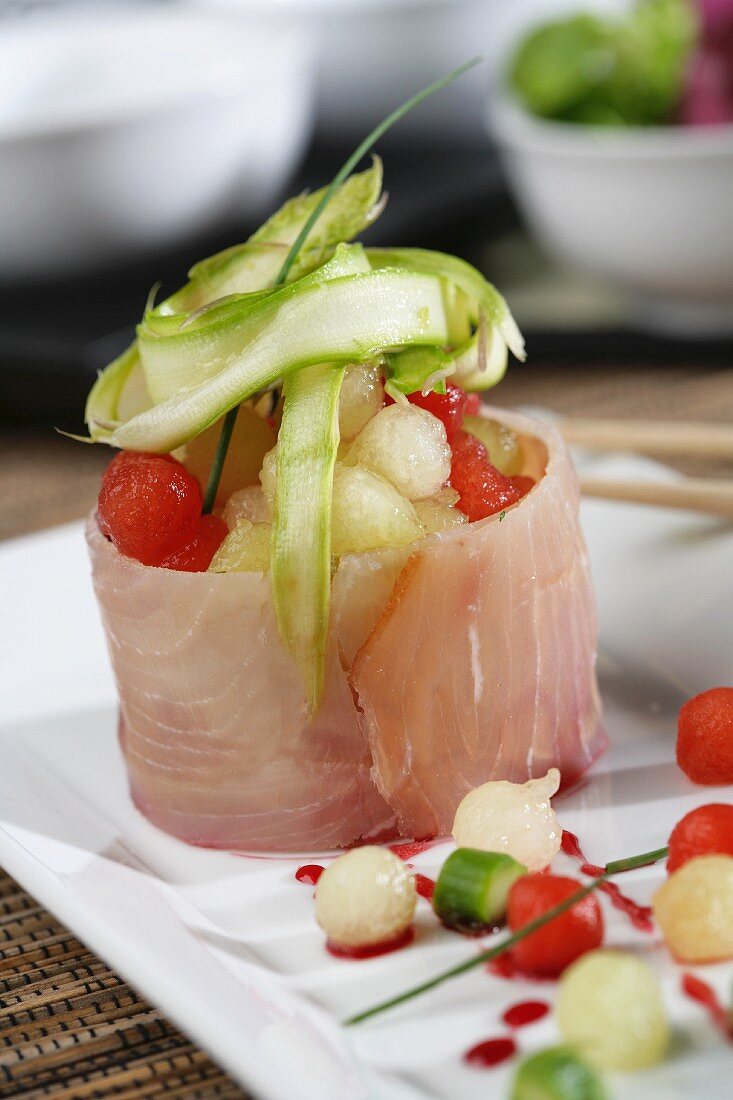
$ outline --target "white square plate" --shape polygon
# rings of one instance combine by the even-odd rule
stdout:
[[[439,929],[427,903],[419,903],[417,942],[407,950],[361,963],[332,959],[313,917],[312,891],[293,879],[299,860],[247,858],[189,847],[154,829],[131,805],[116,741],[115,694],[91,587],[81,526],[74,525],[0,546],[0,739],[0,862],[35,896],[178,1023],[239,1081],[265,1100],[483,1100],[508,1096],[511,1066],[481,1072],[463,1065],[460,1055],[475,1042],[506,1033],[499,1020],[506,1006],[525,997],[553,999],[553,985],[500,980],[479,969],[362,1027],[344,1030],[337,1021],[471,955],[477,944]],[[676,711],[685,697],[711,686],[733,682],[733,529],[712,519],[631,505],[584,502],[582,515],[598,592],[602,638],[599,670],[612,749],[575,792],[557,802],[562,824],[579,835],[589,858],[599,863],[661,846],[681,814],[702,803],[730,798],[730,789],[694,788],[673,764]],[[610,1093],[621,1100],[730,1097],[730,1052],[698,1006],[680,997],[680,971],[658,947],[658,937],[635,932],[619,912],[606,908],[609,942],[642,950],[657,967],[677,1036],[672,1056],[652,1072],[610,1079]],[[637,458],[591,460],[595,473],[671,477],[663,468]],[[551,1016],[518,1034],[520,1048],[527,1052],[559,1040]],[[644,903],[665,873],[657,867],[630,873],[623,887]],[[728,1002],[733,965],[699,970]],[[448,849],[443,846],[425,851],[413,861],[418,870],[435,873]],[[576,874],[577,867],[561,856],[557,866]]]

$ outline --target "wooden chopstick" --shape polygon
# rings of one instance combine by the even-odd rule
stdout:
[[[733,480],[684,478],[673,482],[660,482],[637,480],[616,480],[597,477],[580,477],[580,483],[582,495],[601,499],[626,501],[694,511],[727,518],[733,520]]]
[[[560,422],[560,429],[568,442],[598,451],[622,450],[654,455],[669,454],[733,460],[733,425],[689,421],[685,422],[592,418],[566,418]]]

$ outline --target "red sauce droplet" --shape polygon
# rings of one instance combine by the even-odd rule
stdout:
[[[502,1017],[503,1022],[511,1028],[518,1028],[530,1025],[546,1016],[550,1010],[550,1005],[543,1001],[524,1001],[510,1006],[505,1012]]]
[[[623,893],[615,883],[605,882],[598,888],[608,896],[613,906],[626,915],[634,926],[639,930],[650,934],[653,930],[653,912],[650,906],[641,905]],[[604,874],[604,868],[587,862],[577,836],[569,831],[564,830],[562,834],[562,851],[581,862],[581,872],[591,877],[598,877]]]
[[[704,1006],[713,1022],[722,1032],[729,1041],[733,1041],[733,1022],[729,1013],[721,1003],[714,989],[705,981],[689,973],[683,973],[681,983],[682,992],[690,999]]]
[[[417,893],[428,901],[432,901],[434,894],[436,884],[434,880],[420,873],[416,873],[415,878],[415,884]]]
[[[513,1057],[517,1049],[515,1041],[510,1037],[487,1040],[477,1044],[466,1052],[463,1060],[470,1065],[480,1068],[492,1068],[503,1063]]]
[[[323,866],[315,864],[309,864],[298,868],[295,873],[296,880],[305,884],[315,886],[325,869]]]
[[[351,947],[339,945],[327,940],[326,949],[335,957],[353,960],[361,960],[371,958],[390,953],[410,945],[415,937],[414,927],[410,926],[395,938],[378,943]]]
[[[390,850],[399,858],[405,861],[408,861],[418,855],[441,842],[439,838],[429,838],[424,840],[413,841],[397,843],[389,845]]]
[[[561,847],[563,852],[568,855],[579,860],[584,861],[585,858],[582,852],[577,835],[567,830],[562,830]]]

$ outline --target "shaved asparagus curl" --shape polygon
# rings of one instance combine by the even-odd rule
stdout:
[[[362,1022],[431,990],[449,980],[490,961],[510,950],[514,945],[564,913],[593,892],[610,877],[637,868],[654,864],[667,857],[669,848],[666,847],[606,864],[604,873],[493,947],[478,953],[460,964],[411,989],[351,1017],[345,1021],[345,1026],[351,1026]]]
[[[445,88],[465,72],[479,64],[482,59],[478,56],[460,66],[415,94],[392,112],[376,126],[344,163],[326,189],[321,199],[305,222],[290,249],[275,280],[275,287],[285,282],[293,264],[315,224],[339,187],[347,178],[359,162],[388,130],[411,110],[431,95]],[[209,512],[213,506],[237,414],[237,405],[226,414],[205,494],[204,513]]]

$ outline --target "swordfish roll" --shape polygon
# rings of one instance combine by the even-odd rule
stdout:
[[[459,802],[468,791],[491,779],[521,782],[559,767],[565,787],[575,780],[605,747],[595,670],[597,627],[595,605],[584,543],[578,521],[579,490],[571,459],[557,430],[501,409],[485,411],[520,434],[525,458],[524,471],[538,482],[524,498],[506,511],[416,543],[371,634],[355,654],[348,674],[372,753],[374,782],[387,803],[396,811],[401,835],[418,838],[448,834]]]
[[[522,474],[536,483],[519,502],[487,518],[427,535],[404,547],[343,554],[333,579],[323,700],[311,717],[298,668],[279,636],[269,575],[258,572],[185,572],[148,566],[120,553],[90,517],[87,532],[94,579],[120,696],[120,736],[134,802],[153,823],[191,844],[252,851],[318,851],[376,839],[417,838],[449,834],[456,808],[467,792],[490,779],[527,780],[557,766],[568,786],[605,747],[595,675],[596,617],[584,546],[578,523],[578,488],[572,465],[557,431],[500,409],[485,412],[517,432],[522,444]]]
[[[297,668],[279,639],[267,574],[184,572],[146,566],[122,554],[102,536],[93,516],[86,526],[95,586],[120,697],[120,740],[135,804],[157,826],[190,843],[209,847],[259,851],[327,850],[363,840],[396,836],[395,815],[372,782],[370,749],[334,643],[330,647],[324,702],[315,717],[309,720]]]

